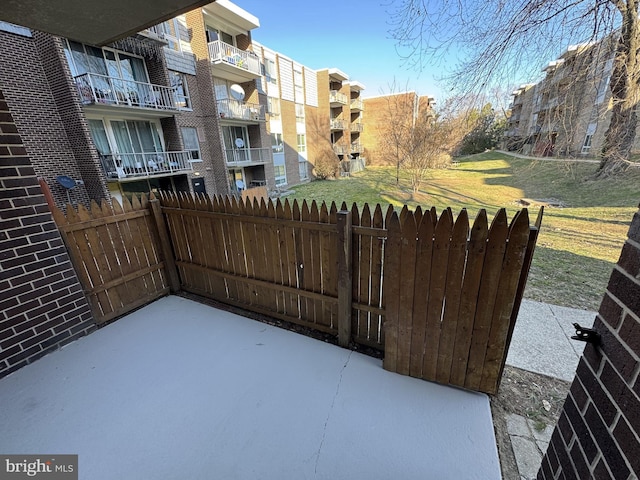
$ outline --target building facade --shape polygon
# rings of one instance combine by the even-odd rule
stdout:
[[[551,62],[543,69],[544,78],[537,83],[523,85],[514,91],[511,112],[504,138],[504,148],[535,156],[555,156],[566,157],[597,156],[602,148],[605,133],[609,125],[611,117],[612,101],[609,83],[613,67],[613,59],[615,51],[615,38],[611,36],[596,43],[572,45],[557,59]],[[640,143],[636,134],[636,141],[632,150],[633,154],[640,151]]]
[[[363,98],[364,111],[362,117],[367,126],[360,137],[367,160],[370,165],[385,165],[394,164],[393,156],[388,155],[388,150],[393,141],[389,142],[389,138],[400,135],[403,126],[412,124],[420,116],[433,116],[434,97],[426,95],[420,96],[414,91],[409,91]]]

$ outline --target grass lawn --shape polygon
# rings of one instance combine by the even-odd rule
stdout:
[[[341,203],[374,204],[416,207],[435,207],[439,210],[449,206],[456,212],[465,207],[473,219],[482,207],[492,217],[500,207],[506,207],[510,220],[519,206],[515,203],[519,199],[555,199],[564,204],[562,208],[546,208],[541,230],[525,295],[529,299],[582,309],[597,310],[613,266],[617,260],[632,217],[640,201],[640,168],[620,179],[590,180],[597,165],[590,164],[518,159],[504,154],[490,152],[461,159],[459,167],[433,171],[423,185],[420,192],[414,195],[406,178],[401,178],[399,188],[395,183],[395,169],[388,167],[369,167],[363,172],[339,180],[319,181],[296,187],[291,198]],[[537,206],[529,210],[532,223],[537,215]]]

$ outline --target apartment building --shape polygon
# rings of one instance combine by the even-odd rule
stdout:
[[[566,156],[570,157],[596,155],[601,149],[611,116],[611,93],[609,87],[609,80],[612,72],[615,43],[613,37],[609,37],[595,43],[572,45],[556,59],[548,63],[543,69],[544,78],[537,83],[523,85],[514,91],[510,117],[504,136],[504,148],[536,156]],[[638,151],[640,145],[637,141],[633,151]]]
[[[389,147],[388,138],[393,130],[399,131],[396,125],[412,124],[419,115],[432,115],[435,103],[434,97],[426,95],[420,96],[414,91],[409,91],[363,98],[364,113],[362,117],[368,128],[361,135],[367,160],[370,165],[387,165],[394,161],[386,154]]]

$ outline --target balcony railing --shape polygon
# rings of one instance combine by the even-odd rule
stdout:
[[[227,165],[233,166],[240,165],[263,164],[272,161],[272,157],[271,148],[236,148],[232,149],[225,149],[225,157]]]
[[[212,63],[230,66],[233,70],[237,70],[240,74],[248,79],[257,78],[261,75],[260,63],[259,58],[256,54],[250,51],[242,50],[234,46],[221,41],[220,39],[212,42],[208,43],[209,56]]]
[[[362,151],[362,147],[360,143],[359,142],[355,142],[350,144],[350,152],[353,153],[358,153]]]
[[[259,104],[247,103],[232,99],[225,99],[221,100],[217,100],[218,111],[221,118],[225,119],[240,120],[251,122],[260,122],[265,121],[265,113],[264,106]]]
[[[330,103],[333,106],[337,104],[342,105],[347,105],[348,103],[348,99],[346,95],[336,90],[331,90],[330,93]]]
[[[99,105],[112,105],[146,109],[176,111],[180,110],[173,89],[169,87],[106,76],[93,73],[87,73],[74,78],[83,104],[88,105],[92,104]]]
[[[335,154],[339,155],[343,155],[347,154],[349,149],[347,146],[341,145],[334,145],[333,148]]]
[[[167,175],[187,172],[192,171],[191,156],[191,152],[185,151],[171,151],[167,152],[131,153],[121,153],[109,155],[101,155],[101,161],[104,172],[109,179],[116,179],[139,177],[146,177],[160,175]]]
[[[355,123],[351,123],[351,127],[350,128],[351,132],[362,132],[363,130],[363,124],[359,122],[353,122]]]
[[[330,119],[330,129],[333,130],[344,130],[346,125],[345,121],[341,119]]]
[[[351,102],[350,106],[351,110],[356,110],[360,111],[364,110],[364,104],[362,100],[363,99],[353,99],[355,100],[351,100]]]

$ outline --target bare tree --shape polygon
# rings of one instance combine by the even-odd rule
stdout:
[[[599,42],[610,36],[614,41],[614,63],[610,79],[613,106],[610,124],[606,132],[598,175],[607,176],[624,170],[629,162],[637,125],[636,108],[640,91],[640,62],[638,58],[640,47],[640,21],[638,17],[638,0],[536,0],[493,1],[485,0],[395,0],[392,15],[392,35],[405,52],[409,63],[419,67],[424,66],[426,61],[441,62],[454,52],[461,60],[447,78],[454,89],[460,92],[482,92],[501,84],[512,84],[517,80],[537,78],[542,61],[548,61],[561,47],[580,42]],[[515,71],[523,76],[518,79],[514,78]]]

